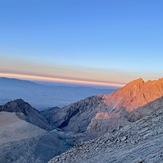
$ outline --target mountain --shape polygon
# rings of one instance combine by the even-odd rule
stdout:
[[[55,106],[62,107],[67,105],[85,98],[93,95],[102,94],[107,94],[112,92],[117,89],[113,88],[107,89],[102,89],[87,87],[82,87],[62,86],[47,86],[39,84],[34,83],[29,81],[15,79],[7,78],[0,78],[0,90],[1,94],[0,99],[0,104],[3,104],[9,101],[17,99],[22,99],[26,101],[39,110],[41,110]]]
[[[61,128],[66,131],[82,132],[86,131],[88,125],[93,117],[96,115],[97,111],[96,107],[98,108],[101,103],[101,98],[97,96],[93,96],[88,98],[87,98],[78,102],[71,104],[58,110],[54,109],[55,110],[49,119],[50,119],[49,123],[54,127],[59,128]],[[48,110],[45,111],[47,115],[49,112]]]
[[[12,112],[5,112],[1,111],[0,114],[0,162],[3,163],[12,163],[10,162],[19,163],[47,163],[51,158],[64,152],[70,148],[71,146],[72,145],[68,143],[68,141],[66,137],[64,139],[59,137],[56,133],[50,133],[34,125],[23,120],[24,118],[25,120],[25,115],[22,113],[16,112],[18,113]]]
[[[75,147],[60,155],[55,157],[47,163],[49,163],[87,163],[91,163],[95,162],[102,163],[106,162],[107,163],[155,163],[162,163],[163,157],[163,142],[162,144],[163,136],[163,107],[158,107],[153,114],[148,115],[141,119],[135,122],[133,122],[118,130],[106,133],[100,137],[90,141],[76,145]]]
[[[54,117],[57,112],[60,111],[61,108],[57,107],[51,107],[53,108],[48,108],[44,110],[40,111],[40,114],[47,120],[50,125],[53,125],[54,121]]]
[[[152,81],[150,80],[146,82],[145,82],[140,78],[129,83],[124,87],[120,89],[109,95],[105,95],[103,96],[104,102],[107,105],[111,106],[115,109],[119,109],[123,107],[129,112],[130,112],[142,106],[159,98],[163,96],[163,78],[161,79],[156,80]]]
[[[105,132],[111,130],[116,129],[122,126],[124,126],[130,122],[136,121],[145,116],[148,115],[152,114],[156,109],[163,106],[163,77],[162,79],[154,80],[153,81],[149,80],[150,81],[145,82],[141,79],[138,79],[131,82],[127,84],[123,87],[109,95],[102,95],[103,103],[107,106],[107,110],[103,113],[108,114],[114,114],[114,117],[110,118],[106,118],[105,116],[98,118],[97,119],[98,115],[95,116],[92,120],[87,129],[88,132],[96,132],[103,131]],[[96,113],[100,115],[100,112]],[[106,124],[110,124],[109,126]],[[100,128],[103,127],[103,129]]]
[[[137,79],[127,84],[123,87],[110,94],[106,95],[101,95],[93,96],[64,107],[56,112],[55,114],[51,116],[51,124],[55,127],[60,128],[67,132],[83,133],[89,136],[92,134],[95,137],[99,136],[109,131],[110,132],[118,129],[142,118],[153,113],[157,109],[163,106],[163,79],[159,79],[157,80],[144,82],[142,79]]]
[[[37,126],[46,130],[51,130],[52,128],[48,123],[45,118],[41,115],[39,111],[35,109],[29,104],[21,99],[19,99],[12,101],[8,102],[4,105],[1,105],[0,108],[0,112],[4,111],[9,112],[22,113],[23,115],[23,117],[22,118],[28,122],[33,124]]]

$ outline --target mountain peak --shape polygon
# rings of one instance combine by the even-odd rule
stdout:
[[[144,80],[142,78],[138,78],[138,79],[132,81],[127,84],[126,86],[130,86],[129,85],[131,86],[132,85],[137,85],[142,86],[144,84]]]
[[[19,99],[12,101],[8,102],[4,105],[1,105],[0,108],[0,113],[1,111],[10,112],[23,113],[25,117],[25,119],[26,121],[42,128],[48,130],[52,129],[51,128],[47,122],[42,116],[39,112],[39,111],[34,108],[28,103],[21,99]]]
[[[146,82],[144,82],[144,80],[140,78],[139,78],[125,85],[125,86],[109,95],[103,95],[104,103],[110,106],[114,106],[112,107],[116,109],[124,108],[129,112],[130,112],[142,106],[159,98],[163,96],[163,78],[161,78],[157,80],[149,80]]]

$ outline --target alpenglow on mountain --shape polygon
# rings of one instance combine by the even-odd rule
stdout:
[[[131,122],[136,121],[143,117],[152,113],[156,109],[163,105],[162,99],[163,93],[163,79],[155,80],[152,81],[150,80],[146,82],[141,79],[137,79],[127,84],[123,87],[116,91],[110,94],[106,95],[99,95],[90,97],[67,106],[61,109],[56,111],[51,117],[48,117],[52,126],[58,127],[68,132],[69,131],[81,133],[93,133],[93,132],[101,134],[108,131],[113,130],[126,125]]]
[[[161,142],[163,137],[163,79],[145,82],[140,78],[129,83],[125,86],[109,95],[103,95],[91,97],[63,108],[60,112],[56,113],[54,117],[58,117],[58,123],[53,123],[66,132],[72,131],[71,132],[83,134],[79,144],[59,156],[54,157],[49,163],[67,163],[71,162],[76,163],[91,163],[95,162],[102,163],[142,163],[155,163],[153,162],[162,163],[163,157],[163,143]],[[83,140],[88,140],[90,141],[83,142]]]

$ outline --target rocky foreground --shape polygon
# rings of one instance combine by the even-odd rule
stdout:
[[[163,106],[154,111],[153,114],[147,116],[135,122],[133,122],[124,127],[120,128],[119,130],[108,133],[96,139],[77,145],[73,148],[49,161],[49,163],[96,163],[94,162],[103,163],[162,163],[163,159]]]

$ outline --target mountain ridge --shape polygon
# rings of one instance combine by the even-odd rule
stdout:
[[[95,133],[95,135],[99,136],[99,133],[102,134],[105,132],[113,130],[126,125],[131,122],[136,121],[151,113],[151,108],[156,108],[163,106],[162,100],[163,92],[163,78],[157,80],[144,82],[143,79],[139,78],[127,84],[123,87],[110,94],[106,95],[99,95],[90,97],[67,106],[57,111],[53,117],[55,120],[50,123],[55,126],[62,129],[67,132],[71,132],[84,133],[88,134]]]
[[[163,78],[161,78],[157,80],[149,80],[145,82],[144,81],[143,79],[139,78],[125,85],[125,86],[114,92],[109,95],[105,95],[103,96],[104,102],[107,105],[113,106],[116,109],[120,109],[120,107],[124,107],[129,112],[144,105],[145,104],[155,100],[160,97],[163,96]]]
[[[4,111],[9,112],[22,113],[24,115],[23,119],[28,122],[40,127],[41,128],[47,130],[51,130],[52,128],[48,123],[45,118],[41,115],[39,111],[34,108],[28,103],[21,99],[19,99],[12,101],[8,102],[5,104],[0,106],[0,112]]]

